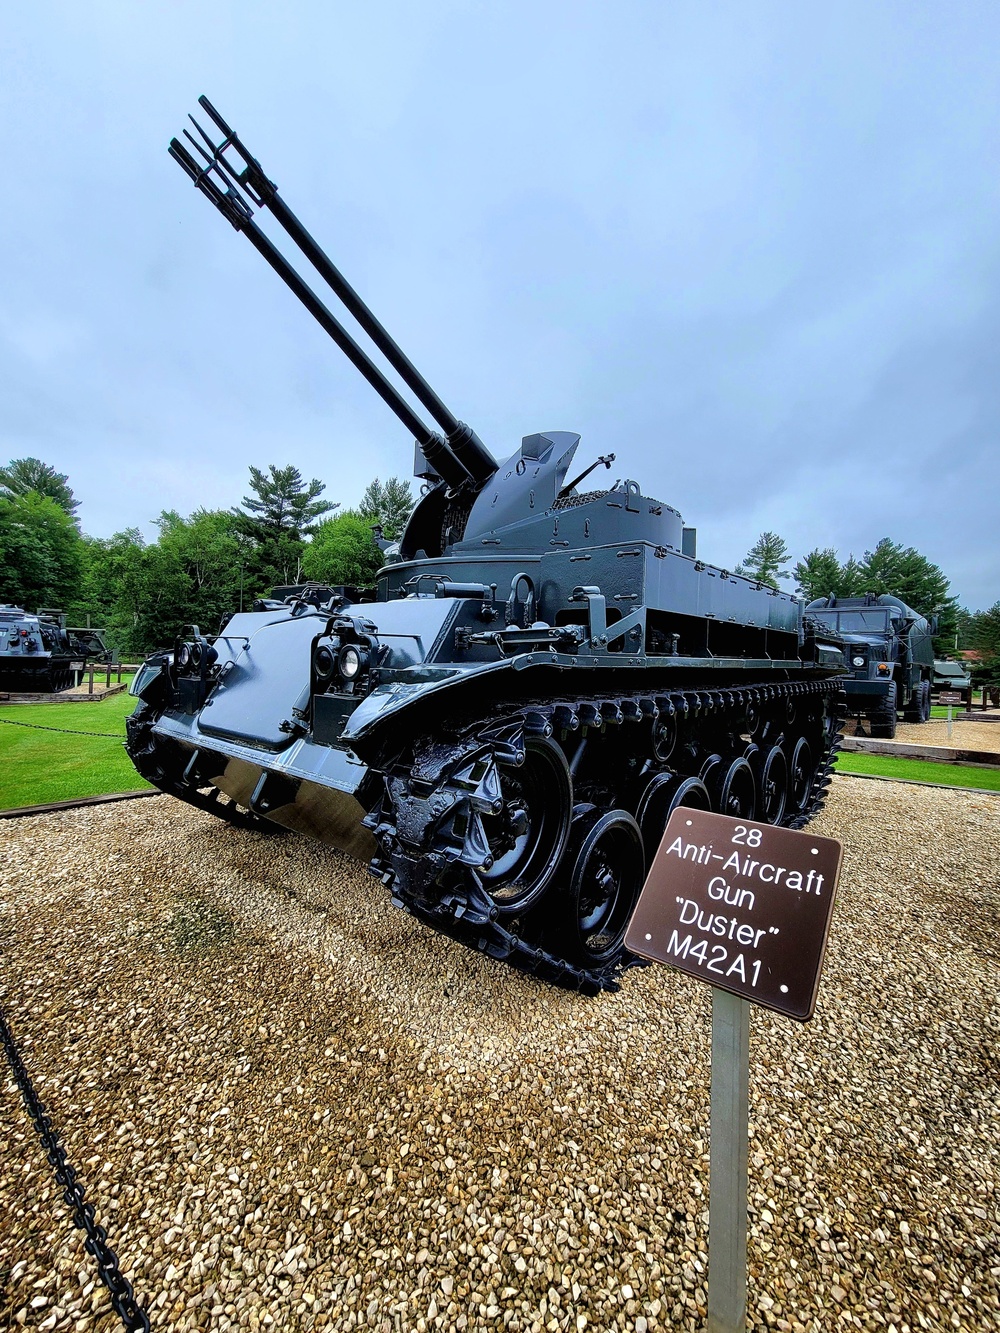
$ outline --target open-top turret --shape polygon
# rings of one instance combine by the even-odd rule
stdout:
[[[397,903],[440,931],[539,976],[590,991],[612,984],[625,961],[622,939],[649,862],[670,812],[681,803],[798,827],[822,802],[840,727],[843,659],[836,640],[806,627],[796,598],[701,561],[679,513],[625,477],[587,491],[616,459],[610,453],[573,475],[579,436],[566,430],[528,433],[499,465],[477,435],[446,408],[279,197],[277,189],[211,105],[200,99],[217,133],[196,128],[169,148],[191,178],[291,288],[412,434],[423,493],[369,600],[359,601],[346,590],[296,590],[234,616],[215,639],[188,627],[169,652],[149,659],[132,687],[142,700],[129,724],[129,750],[141,773],[164,790],[238,824],[297,829],[367,859]],[[253,208],[267,207],[441,430],[431,429],[258,227]]]

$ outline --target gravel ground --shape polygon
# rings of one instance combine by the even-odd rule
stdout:
[[[441,939],[389,906],[379,885],[351,861],[309,842],[242,833],[164,797],[12,821],[3,828],[6,885],[0,896],[0,997],[27,1064],[156,1329],[562,1329],[695,1330],[705,1327],[710,990],[665,968],[631,971],[619,993],[590,1000],[544,988]],[[1000,1329],[997,930],[1000,797],[838,778],[815,832],[845,839],[846,859],[816,1018],[805,1026],[756,1009],[752,1017],[749,1324],[757,1331]],[[4,1077],[0,1100],[0,1327],[90,1330],[119,1328],[64,1207],[11,1079]]]
[[[896,739],[914,743],[979,750],[996,753],[1000,751],[1000,724],[989,722],[959,722],[953,720],[951,741],[947,738],[947,719],[931,719],[924,724],[898,723]]]
[[[946,719],[931,719],[924,724],[898,722],[895,741],[932,746],[949,747],[1000,753],[1000,723],[984,722],[965,722],[953,721],[952,738],[948,740]],[[854,734],[855,723],[852,719],[845,728],[845,734]],[[866,735],[869,726],[865,723]]]

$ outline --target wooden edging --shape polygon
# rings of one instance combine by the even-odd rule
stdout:
[[[95,683],[94,693],[78,692],[76,686],[70,691],[47,693],[0,693],[0,707],[31,706],[57,704],[82,704],[100,702],[127,690],[128,686],[125,682],[112,682],[110,686]]]
[[[968,766],[995,768],[1000,767],[1000,753],[934,745],[926,745],[910,742],[902,742],[864,737],[849,737],[841,738],[840,750]]]
[[[162,794],[157,788],[151,788],[117,793],[112,793],[44,804],[0,810],[0,819],[16,818],[24,816],[37,815],[63,811],[76,808],[158,795]]]

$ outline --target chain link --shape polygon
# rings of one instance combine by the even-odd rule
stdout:
[[[131,1283],[120,1271],[117,1253],[107,1244],[107,1231],[95,1221],[94,1205],[85,1200],[84,1188],[58,1139],[58,1134],[38,1097],[15,1045],[2,1011],[0,1011],[0,1039],[29,1115],[46,1151],[47,1158],[63,1191],[62,1197],[71,1210],[75,1227],[86,1232],[85,1249],[96,1261],[100,1278],[110,1293],[112,1305],[127,1331],[139,1330],[149,1333],[150,1323],[147,1314],[137,1304]]]
[[[97,737],[103,737],[124,740],[124,733],[98,733],[87,731],[59,728],[28,723],[6,718],[0,718],[0,723],[55,732],[62,734],[70,734]]]

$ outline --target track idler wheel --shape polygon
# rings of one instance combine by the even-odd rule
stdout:
[[[566,758],[557,744],[542,735],[526,737],[522,764],[499,762],[500,796],[493,809],[480,815],[489,855],[476,874],[500,916],[514,916],[526,911],[541,897],[554,875],[568,840],[572,815],[572,781]]]
[[[560,904],[569,917],[558,923],[560,933],[565,930],[569,955],[585,967],[598,968],[617,959],[645,876],[645,860],[642,835],[635,819],[624,810],[616,809],[600,815],[592,811],[577,821],[570,858],[571,866],[567,891]]]
[[[698,777],[682,777],[661,772],[651,779],[641,797],[636,812],[636,819],[642,834],[647,869],[651,866],[670,816],[676,808],[683,806],[706,810],[711,810],[711,799],[708,789]]]

